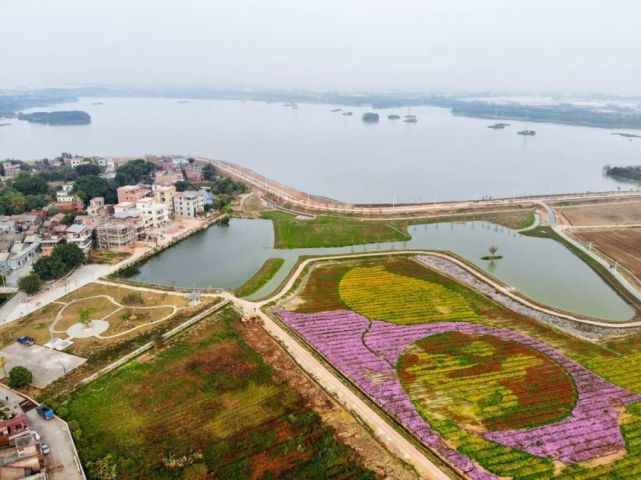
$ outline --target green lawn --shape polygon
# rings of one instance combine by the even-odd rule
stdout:
[[[529,209],[500,212],[488,212],[468,213],[443,217],[411,218],[400,220],[362,220],[356,217],[340,216],[319,216],[307,219],[298,219],[293,215],[278,211],[264,212],[261,217],[272,220],[275,234],[275,248],[299,248],[334,247],[386,242],[401,242],[410,240],[411,236],[407,231],[407,227],[414,224],[473,221],[488,221],[516,229],[524,228],[534,223],[534,213]]]
[[[292,215],[281,212],[272,211],[263,213],[263,218],[267,218],[273,221],[275,237],[275,248],[296,248],[333,247],[393,241],[406,241],[410,239],[410,235],[403,230],[386,222],[362,221],[356,218],[328,216],[318,216],[312,219],[301,220]]]
[[[335,440],[332,428],[323,425],[319,416],[308,408],[299,393],[279,378],[259,354],[248,346],[238,328],[238,314],[230,307],[184,334],[173,346],[144,361],[134,361],[123,368],[83,388],[56,406],[59,413],[69,422],[89,479],[116,478],[105,476],[103,472],[114,470],[119,480],[146,478],[165,479],[334,478],[374,479],[373,474],[358,463],[349,449]]]
[[[235,295],[239,297],[246,297],[256,292],[271,280],[274,276],[277,273],[284,263],[284,259],[280,258],[271,258],[266,260],[262,267],[249,279],[240,287],[235,290]]]

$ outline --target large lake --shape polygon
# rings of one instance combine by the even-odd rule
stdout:
[[[524,236],[507,228],[484,222],[450,223],[410,226],[409,231],[413,238],[406,242],[372,244],[341,248],[273,249],[273,229],[271,221],[233,219],[229,227],[216,225],[190,237],[151,258],[139,267],[140,272],[130,279],[148,283],[187,288],[216,287],[230,289],[238,287],[257,271],[266,259],[276,257],[285,258],[285,264],[273,279],[251,298],[256,298],[271,293],[289,273],[300,255],[325,255],[411,249],[432,249],[449,250],[463,257],[533,299],[550,306],[577,313],[614,321],[624,321],[630,319],[634,312],[608,285],[581,260],[556,241]],[[496,244],[504,258],[492,263],[480,259],[487,254],[487,246]]]
[[[0,127],[0,158],[34,159],[55,156],[64,151],[85,155],[128,155],[168,153],[209,156],[234,162],[251,168],[269,177],[310,193],[353,202],[398,202],[473,199],[484,195],[507,196],[537,193],[595,191],[630,187],[604,177],[601,168],[606,164],[626,165],[639,163],[641,156],[641,139],[631,140],[612,135],[610,130],[549,124],[529,124],[538,134],[533,137],[518,136],[515,131],[525,128],[524,122],[515,122],[504,130],[487,129],[491,121],[453,116],[445,109],[428,107],[379,110],[381,121],[377,124],[364,124],[360,116],[371,109],[342,107],[354,113],[351,117],[329,112],[336,106],[301,103],[296,111],[276,103],[206,100],[193,100],[183,104],[173,99],[139,98],[84,98],[79,101],[35,110],[81,109],[91,114],[92,124],[85,126],[47,126],[12,120],[11,125]],[[412,124],[386,119],[392,113],[417,115],[418,123]]]

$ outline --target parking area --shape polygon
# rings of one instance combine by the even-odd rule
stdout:
[[[16,343],[7,347],[0,351],[0,353],[6,360],[5,369],[7,373],[15,366],[22,366],[28,369],[33,375],[32,385],[41,389],[63,376],[70,371],[84,363],[87,359],[37,345],[25,346]]]

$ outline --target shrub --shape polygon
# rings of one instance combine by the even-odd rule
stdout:
[[[142,305],[144,302],[142,295],[138,292],[131,292],[123,297],[122,302],[127,305]]]
[[[32,382],[32,374],[27,368],[20,366],[16,366],[10,370],[9,375],[8,385],[12,388],[19,388],[27,386]]]

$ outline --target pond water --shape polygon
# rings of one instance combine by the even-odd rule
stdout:
[[[452,251],[538,302],[567,311],[613,321],[624,321],[631,318],[633,311],[598,275],[562,245],[552,240],[524,236],[508,228],[485,222],[445,223],[413,226],[409,228],[412,239],[406,242],[371,244],[349,247],[297,249],[273,249],[274,236],[271,220],[233,219],[228,227],[215,225],[167,249],[139,266],[139,272],[131,280],[163,285],[190,288],[212,287],[230,289],[240,286],[259,269],[266,259],[276,257],[285,258],[285,263],[273,279],[251,298],[259,298],[272,292],[289,273],[300,255],[329,255],[356,252],[413,249],[439,249]],[[493,244],[499,247],[498,253],[504,257],[494,263],[480,259],[488,254],[488,247]]]

